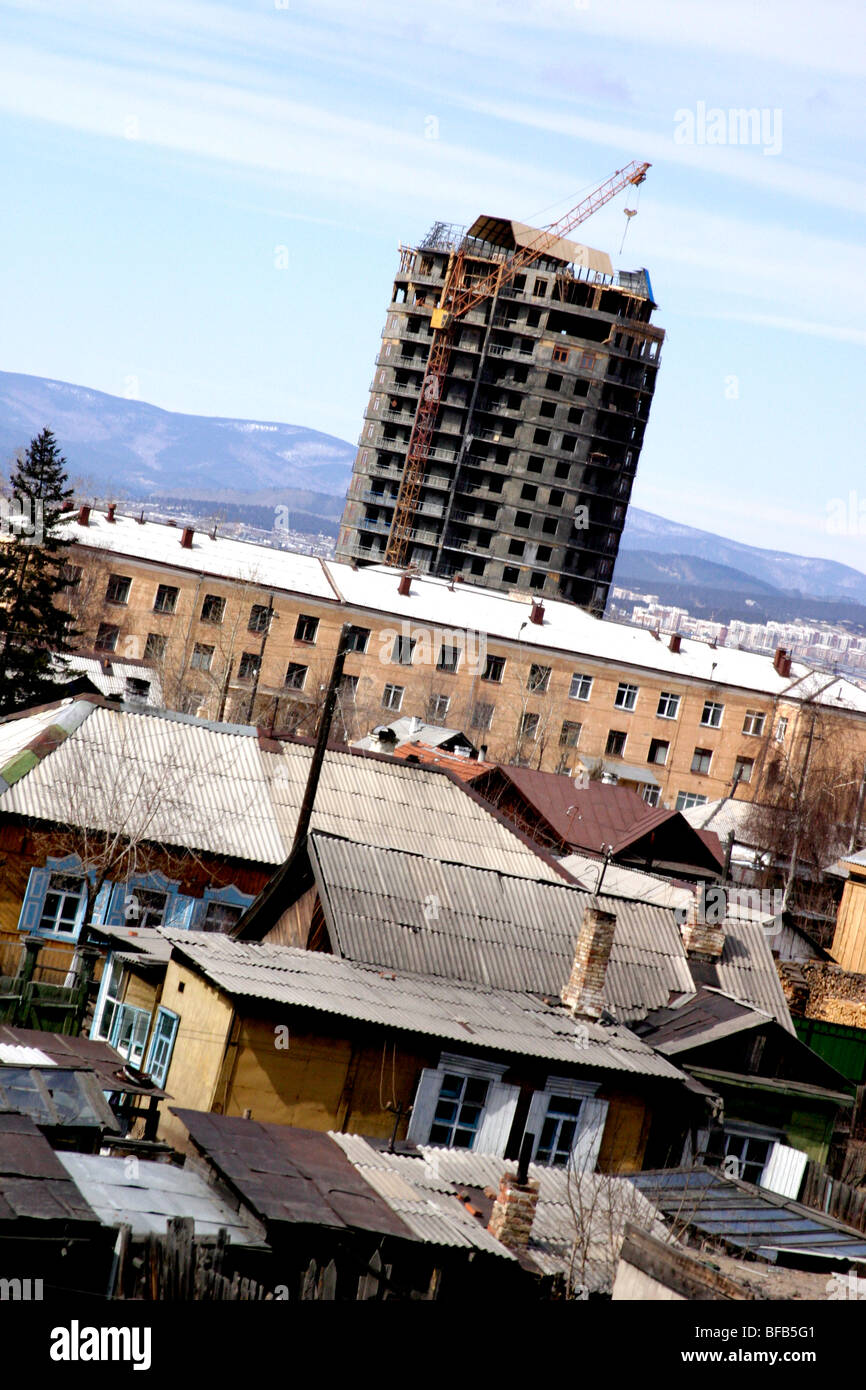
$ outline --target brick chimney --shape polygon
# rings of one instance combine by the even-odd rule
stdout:
[[[680,652],[681,648],[681,636],[677,631],[671,634],[669,641],[669,648],[671,652],[676,654]]]
[[[193,544],[194,528],[190,527],[184,527],[182,534],[180,543],[182,547],[191,549]]]
[[[400,577],[398,584],[398,593],[402,596],[409,596],[411,592],[411,577],[408,573],[404,573]]]
[[[598,1018],[602,1011],[604,983],[614,938],[616,915],[588,905],[584,912],[569,980],[560,997],[573,1014],[587,1018]]]
[[[533,599],[530,614],[530,620],[533,624],[542,625],[544,621],[544,606],[543,602]]]
[[[78,517],[78,524],[82,526],[89,526],[89,521],[91,510],[91,506],[84,504],[79,508]]]
[[[107,522],[111,523],[115,523],[116,517],[115,519],[116,503],[110,503],[107,508],[106,517]]]
[[[725,937],[723,922],[707,921],[704,906],[703,894],[692,899],[688,907],[686,920],[681,927],[683,942],[688,958],[712,963],[719,960],[724,949]]]
[[[528,1167],[534,1141],[534,1135],[526,1134],[522,1143],[517,1175],[503,1174],[488,1226],[488,1232],[510,1249],[524,1249],[528,1246],[539,1195],[539,1181],[528,1178]]]
[[[777,647],[775,651],[773,660],[774,668],[781,676],[786,677],[790,675],[791,669],[791,658],[787,650],[782,647]]]

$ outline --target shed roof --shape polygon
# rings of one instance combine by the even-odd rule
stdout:
[[[0,1043],[39,1049],[55,1066],[93,1071],[100,1090],[109,1092],[122,1090],[128,1094],[142,1094],[164,1096],[165,1092],[154,1086],[137,1084],[125,1071],[126,1061],[108,1042],[82,1035],[76,1036],[0,1025]],[[170,953],[170,944],[161,940],[167,960]]]
[[[416,1234],[354,1169],[327,1133],[173,1107],[196,1146],[244,1202],[268,1226],[322,1225],[337,1230],[352,1228],[414,1240]]]
[[[196,1236],[216,1236],[221,1228],[226,1229],[231,1244],[261,1244],[264,1234],[257,1222],[222,1198],[203,1176],[188,1167],[140,1159],[132,1166],[125,1158],[62,1152],[57,1157],[77,1188],[104,1226],[130,1224],[133,1236],[165,1234],[168,1220],[173,1217],[192,1217]]]
[[[849,1227],[816,1210],[753,1185],[722,1176],[718,1170],[699,1168],[644,1171],[629,1178],[653,1204],[676,1223],[736,1250],[744,1250],[768,1260],[793,1264],[819,1256],[833,1262],[866,1261],[866,1234]]]
[[[34,1221],[52,1223],[97,1226],[98,1219],[61,1163],[57,1155],[32,1119],[25,1114],[0,1112],[0,1230],[8,1223]]]

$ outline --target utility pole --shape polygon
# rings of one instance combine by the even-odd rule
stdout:
[[[847,849],[849,854],[855,850],[857,842],[860,836],[860,828],[864,802],[864,797],[866,797],[866,763],[864,763],[864,769],[860,785],[853,827]]]
[[[264,655],[272,621],[274,616],[274,593],[270,592],[266,620],[261,643],[258,662],[253,681],[252,688],[248,703],[246,715],[246,722],[251,725],[253,718],[254,706],[264,661]]]
[[[341,630],[337,651],[331,673],[319,726],[316,742],[289,859],[307,835],[339,690],[345,659],[348,650],[349,624],[344,624]]]
[[[812,750],[817,711],[813,710],[806,751],[798,786],[797,801],[797,816],[795,833],[788,873],[783,895],[782,911],[786,910],[795,875],[802,828],[802,801]]]

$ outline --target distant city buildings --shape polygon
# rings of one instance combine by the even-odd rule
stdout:
[[[626,620],[637,626],[666,633],[676,632],[723,646],[770,655],[781,646],[794,658],[807,662],[814,667],[866,676],[866,633],[847,630],[844,626],[798,619],[788,622],[749,623],[738,619],[722,622],[692,617],[684,607],[658,603],[657,596],[615,586],[608,616]]]

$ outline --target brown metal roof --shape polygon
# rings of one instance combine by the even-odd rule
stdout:
[[[41,1222],[86,1223],[98,1226],[98,1219],[64,1169],[50,1145],[33,1121],[25,1115],[0,1112],[0,1223],[36,1220]]]
[[[414,1241],[414,1234],[357,1171],[328,1134],[173,1107],[196,1146],[253,1212],[269,1225],[322,1225],[335,1229],[357,1229]]]
[[[597,852],[609,844],[615,854],[621,854],[664,826],[675,832],[683,850],[680,862],[719,868],[723,861],[719,844],[700,836],[678,811],[662,807],[649,807],[637,793],[627,787],[591,780],[588,786],[578,786],[573,778],[567,775],[511,766],[500,766],[490,780],[494,787],[501,777],[519,792],[565,846]],[[486,779],[480,778],[476,786],[484,793]]]

